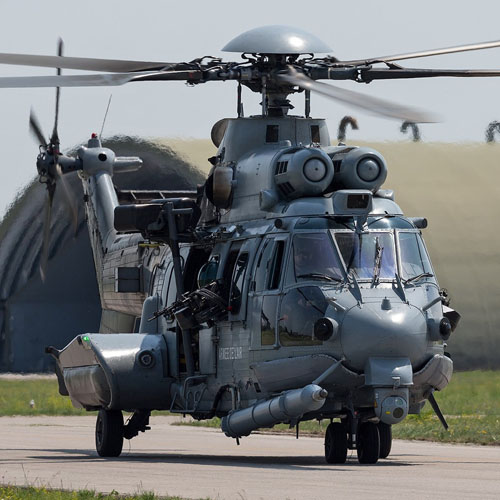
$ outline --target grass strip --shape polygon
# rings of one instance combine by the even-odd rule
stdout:
[[[40,487],[0,486],[0,500],[94,500],[92,499],[104,500],[187,500],[182,497],[176,496],[158,496],[152,492],[144,492],[133,495],[123,495],[114,490],[110,494],[101,493],[91,490],[82,490],[74,491],[49,489],[44,487]],[[203,500],[210,500],[208,497]]]
[[[0,416],[11,416],[18,415],[22,416],[31,415],[84,415],[89,414],[84,410],[74,408],[69,398],[61,396],[58,391],[58,384],[56,379],[0,379]]]
[[[445,431],[434,414],[428,403],[419,415],[410,415],[400,424],[393,426],[393,435],[398,438],[460,443],[471,443],[485,445],[500,445],[500,371],[474,371],[455,373],[449,385],[441,392],[435,393],[436,399],[449,424],[449,430]]]
[[[393,426],[393,434],[395,438],[490,445],[500,445],[500,371],[473,371],[455,373],[449,385],[444,391],[436,393],[436,398],[450,425],[449,432],[444,431],[429,405],[425,406],[420,415],[411,415],[398,425]],[[69,399],[59,395],[56,379],[32,379],[24,380],[0,379],[0,416],[27,415],[87,415],[86,411],[73,408]],[[301,434],[323,435],[329,421],[310,421],[300,423]],[[177,425],[189,425],[220,428],[220,419],[216,418],[208,421],[181,422]],[[289,429],[287,425],[281,423],[268,432],[286,432],[295,433],[295,429]],[[34,406],[29,405],[33,399]],[[168,412],[157,412],[162,415]]]

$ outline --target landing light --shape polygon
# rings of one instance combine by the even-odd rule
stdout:
[[[325,317],[318,319],[314,325],[314,337],[321,341],[325,341],[331,338],[336,336],[339,327],[338,323],[334,320],[330,318]]]
[[[452,326],[450,321],[448,318],[444,317],[440,322],[440,328],[439,326],[440,333],[442,337],[444,340],[448,340],[452,332]]]

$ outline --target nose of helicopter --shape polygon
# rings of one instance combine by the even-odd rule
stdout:
[[[379,301],[378,303],[365,303],[360,306],[355,306],[348,311],[341,326],[341,344],[347,365],[356,370],[363,370],[368,357],[405,357],[410,359],[413,366],[425,360],[427,344],[427,326],[425,318],[421,310],[413,306],[405,304],[393,305],[390,310],[385,310]]]

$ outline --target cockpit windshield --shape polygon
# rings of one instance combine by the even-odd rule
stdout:
[[[354,273],[355,277],[359,279],[394,279],[397,271],[396,264],[394,238],[393,234],[388,232],[378,232],[373,231],[364,233],[348,232],[335,232],[333,233],[346,267],[346,271]]]
[[[298,280],[305,279],[321,279],[325,281],[342,281],[341,265],[339,261],[333,244],[328,233],[322,232],[320,233],[311,233],[295,234],[293,241],[293,257],[295,276]]]
[[[369,280],[376,284],[379,280],[394,280],[397,274],[405,283],[433,277],[433,272],[429,258],[419,232],[404,230],[372,230],[362,232],[337,230],[297,233],[293,239],[293,267],[297,281],[312,280],[319,280],[327,282],[344,282],[350,273],[358,280]]]

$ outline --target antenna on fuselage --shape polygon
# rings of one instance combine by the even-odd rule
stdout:
[[[112,93],[109,98],[103,121],[99,137],[102,138],[103,134],[103,132],[106,121],[112,98]]]

